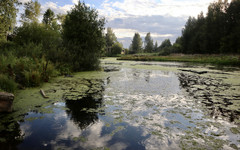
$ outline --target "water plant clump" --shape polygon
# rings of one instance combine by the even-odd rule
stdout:
[[[199,75],[186,73],[178,73],[179,80],[180,82],[180,86],[187,91],[189,95],[193,97],[198,101],[199,101],[204,104],[207,108],[207,110],[212,117],[217,118],[222,116],[233,122],[238,123],[240,114],[239,108],[240,106],[237,102],[237,100],[240,95],[235,94],[231,96],[231,89],[232,85],[224,82],[223,79],[219,79],[206,77],[203,77]],[[231,107],[234,106],[236,107]]]

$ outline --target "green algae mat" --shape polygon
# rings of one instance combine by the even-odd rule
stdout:
[[[1,119],[0,124],[0,147],[4,149],[98,149],[150,149],[240,149],[240,120],[239,116],[240,108],[240,73],[239,68],[216,68],[215,66],[168,62],[150,62],[118,61],[114,58],[107,58],[102,60],[103,71],[83,72],[74,74],[73,77],[59,77],[54,79],[38,88],[26,89],[17,92],[14,102],[14,111],[9,114],[0,114]],[[41,88],[48,98],[44,98],[40,92]]]

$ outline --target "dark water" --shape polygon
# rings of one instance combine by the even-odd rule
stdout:
[[[190,82],[195,76],[199,76],[199,80],[210,81],[206,78],[216,79],[220,79],[222,76],[211,74],[206,77],[193,74],[183,73],[189,76],[181,76],[181,72],[177,69],[181,67],[186,68],[185,64],[169,63],[145,63],[141,64],[133,62],[129,62],[118,64],[114,61],[110,60],[105,60],[105,66],[114,66],[119,68],[119,71],[104,73],[102,77],[104,89],[101,93],[101,98],[97,100],[91,97],[87,97],[79,101],[67,101],[60,99],[44,107],[52,111],[45,113],[36,111],[32,111],[25,115],[23,120],[12,123],[13,129],[9,131],[1,130],[1,136],[6,137],[4,142],[0,142],[1,149],[20,149],[24,150],[31,149],[105,149],[118,150],[127,149],[131,150],[158,149],[240,149],[240,129],[236,122],[231,122],[228,117],[221,114],[211,114],[210,108],[201,102],[201,98],[195,90],[198,83],[190,84],[186,86],[185,79]],[[234,110],[232,113],[238,114],[239,105],[234,103],[228,107]],[[227,95],[236,95],[237,91],[231,89],[233,85],[228,88],[234,93]],[[221,108],[213,102],[211,108]],[[217,97],[210,93],[207,98]],[[203,92],[211,91],[203,87]],[[226,89],[225,84],[221,85]],[[211,83],[216,81],[211,79]],[[230,76],[235,79],[234,75]],[[229,110],[227,113],[232,114]],[[89,74],[97,74],[93,72]],[[201,91],[199,86],[198,91]]]

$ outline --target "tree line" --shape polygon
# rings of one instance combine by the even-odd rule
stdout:
[[[205,17],[201,11],[197,18],[189,17],[184,29],[182,31],[182,35],[180,38],[179,45],[180,43],[182,47],[180,52],[185,53],[191,54],[195,53],[206,54],[211,54],[228,53],[235,54],[240,53],[240,0],[233,0],[229,4],[227,0],[223,1],[219,0],[220,1],[211,3],[208,7],[208,11]]]
[[[158,47],[157,42],[153,45],[153,40],[150,33],[147,33],[146,38],[145,36],[144,47],[142,40],[139,33],[135,33],[131,44],[129,48],[129,53],[133,54],[138,53],[148,53],[157,52],[161,55],[168,55],[172,53],[197,54],[220,54],[224,53],[235,54],[240,54],[240,0],[232,0],[229,4],[227,0],[223,1],[219,0],[218,2],[214,2],[209,5],[207,13],[205,17],[202,11],[197,18],[193,17],[189,17],[182,31],[182,35],[176,39],[175,43],[171,44],[171,40],[165,39]]]
[[[46,10],[43,15],[43,19],[40,23],[38,19],[41,14],[41,6],[39,2],[32,0],[26,3],[22,4],[15,0],[1,0],[0,3],[0,70],[0,90],[13,92],[17,88],[22,88],[26,87],[37,86],[44,82],[48,81],[50,77],[62,74],[68,74],[74,71],[94,70],[99,68],[99,58],[100,58],[105,45],[105,38],[104,31],[105,19],[98,16],[98,12],[96,10],[89,7],[84,3],[78,2],[66,15],[58,14],[57,15],[50,9]],[[21,15],[20,26],[16,28],[16,15],[20,6],[24,6],[24,11]]]
[[[154,45],[154,43],[153,38],[152,40],[151,34],[152,33],[148,32],[145,37],[144,39],[144,43],[142,40],[139,33],[135,33],[131,43],[129,47],[129,54],[144,53],[158,53],[162,54],[167,53],[164,51],[173,51],[169,49],[178,49],[176,48],[178,47],[176,43],[174,43],[173,46],[170,40],[171,39],[165,39],[158,47],[158,44],[156,40]]]

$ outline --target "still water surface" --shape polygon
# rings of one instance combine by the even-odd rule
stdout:
[[[211,69],[207,66],[203,66],[189,67],[189,65],[178,63],[127,62],[119,62],[113,59],[106,59],[102,61],[102,66],[109,69],[108,72],[92,72],[81,75],[75,75],[71,81],[88,78],[90,80],[96,78],[102,80],[102,85],[104,89],[100,94],[101,98],[96,99],[88,97],[81,101],[64,100],[61,96],[57,100],[53,101],[49,104],[41,106],[52,111],[44,112],[33,110],[24,115],[24,119],[17,122],[19,132],[12,137],[21,137],[20,143],[8,138],[3,143],[4,148],[20,149],[24,150],[31,149],[101,149],[122,150],[127,149],[131,150],[184,149],[240,149],[240,128],[238,124],[236,116],[240,112],[238,95],[240,82],[239,81],[239,70],[230,71]],[[50,87],[45,87],[46,93],[54,95],[65,84],[58,80],[69,80],[62,78],[52,82]],[[207,70],[208,73],[201,75],[195,73],[179,71],[179,68],[200,70]],[[231,105],[225,106],[221,96],[217,97],[215,93],[225,94],[229,101],[235,101]],[[199,82],[189,83],[194,79],[205,83],[210,82],[208,86],[197,84]],[[230,115],[234,117],[232,120],[226,114]],[[212,82],[220,82],[223,84],[217,84]],[[73,85],[69,84],[69,87],[74,88]],[[234,82],[234,83],[229,82],[231,78]],[[206,94],[198,94],[199,91]],[[203,100],[208,104],[202,104]],[[209,89],[206,87],[213,87]]]

